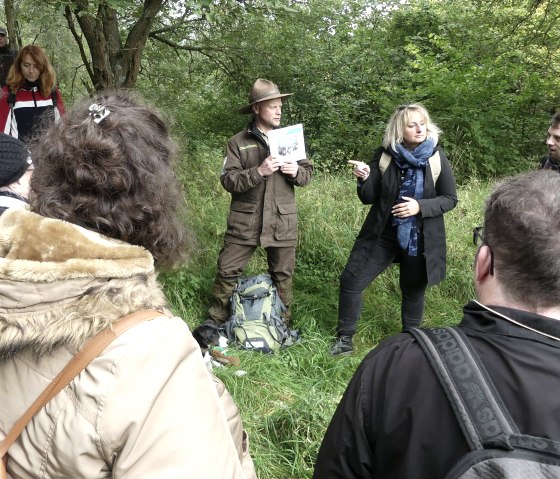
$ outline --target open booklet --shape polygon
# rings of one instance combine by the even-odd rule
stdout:
[[[303,128],[302,123],[290,126],[271,130],[267,133],[270,149],[270,153],[273,157],[282,159],[286,162],[300,161],[306,158]]]

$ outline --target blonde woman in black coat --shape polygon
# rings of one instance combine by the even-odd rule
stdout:
[[[353,173],[357,180],[357,192],[362,203],[372,205],[351,252],[349,259],[340,279],[339,305],[337,338],[331,350],[332,355],[349,354],[353,351],[352,339],[361,312],[363,291],[380,274],[395,261],[400,266],[401,314],[403,330],[420,325],[423,318],[426,286],[436,284],[445,278],[446,254],[445,232],[443,214],[454,208],[457,202],[455,182],[448,160],[438,143],[439,129],[431,120],[428,112],[421,104],[411,104],[398,107],[388,122],[381,147],[375,152],[370,163],[351,161],[354,166]]]

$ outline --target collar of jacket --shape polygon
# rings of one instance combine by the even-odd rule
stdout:
[[[264,138],[262,132],[257,128],[255,119],[253,118],[247,129],[248,134],[254,136],[259,141],[267,148],[269,148],[268,141],[268,140]]]
[[[37,91],[39,88],[39,84],[37,81],[33,82],[26,80],[24,80],[22,86],[21,84],[21,89],[26,90],[32,91]]]
[[[560,338],[560,320],[543,316],[532,312],[499,306],[483,305],[476,301],[470,301],[463,309],[464,315],[460,326],[473,329],[484,333],[512,337],[516,337],[536,341],[560,348],[560,341],[553,338]],[[509,317],[513,322],[505,319],[499,315]]]
[[[22,208],[26,208],[27,204],[29,203],[27,199],[20,195],[14,192],[6,190],[0,190],[0,207],[7,208],[13,207]]]
[[[157,282],[151,254],[144,248],[108,238],[99,234],[64,221],[47,218],[25,210],[10,209],[0,216],[0,357],[6,357],[30,346],[38,355],[57,347],[65,347],[72,351],[76,350],[95,334],[121,317],[134,311],[147,308],[162,309],[167,303]]]

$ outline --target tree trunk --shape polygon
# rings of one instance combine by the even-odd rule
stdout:
[[[73,15],[66,15],[68,23],[72,31],[75,18],[88,45],[91,59],[86,58],[85,49],[80,48],[83,61],[89,66],[88,71],[95,90],[100,91],[106,89],[131,88],[135,86],[140,69],[142,54],[156,15],[162,8],[164,0],[145,0],[141,14],[137,21],[131,26],[124,45],[122,41],[118,21],[117,11],[104,2],[100,2],[95,15],[88,12],[88,0],[78,0],[68,6]],[[77,41],[81,43],[81,38],[74,29],[73,33]]]
[[[144,49],[155,18],[157,14],[163,7],[163,0],[144,1],[144,9],[140,18],[133,26],[130,31],[125,44],[123,59],[123,65],[126,69],[126,74],[123,81],[123,86],[129,88],[135,85],[140,70],[142,54]]]
[[[15,11],[14,0],[4,0],[4,7],[7,25],[6,24],[10,46],[18,51],[22,49],[22,44],[21,40],[17,26],[17,21]]]

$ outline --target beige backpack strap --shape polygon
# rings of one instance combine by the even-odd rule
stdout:
[[[435,186],[438,178],[441,172],[441,159],[439,151],[436,151],[436,152],[429,160],[430,167],[434,186]]]
[[[383,176],[387,168],[392,160],[392,157],[388,154],[384,152],[381,156],[379,162],[379,168],[382,176]]]
[[[14,425],[0,445],[0,456],[2,460],[0,466],[0,479],[7,478],[5,467],[8,449],[18,437],[36,413],[41,410],[44,406],[62,390],[102,352],[119,336],[132,327],[142,322],[166,315],[162,311],[154,310],[142,310],[130,314],[118,320],[89,340],[73,357],[66,366],[53,380]]]

